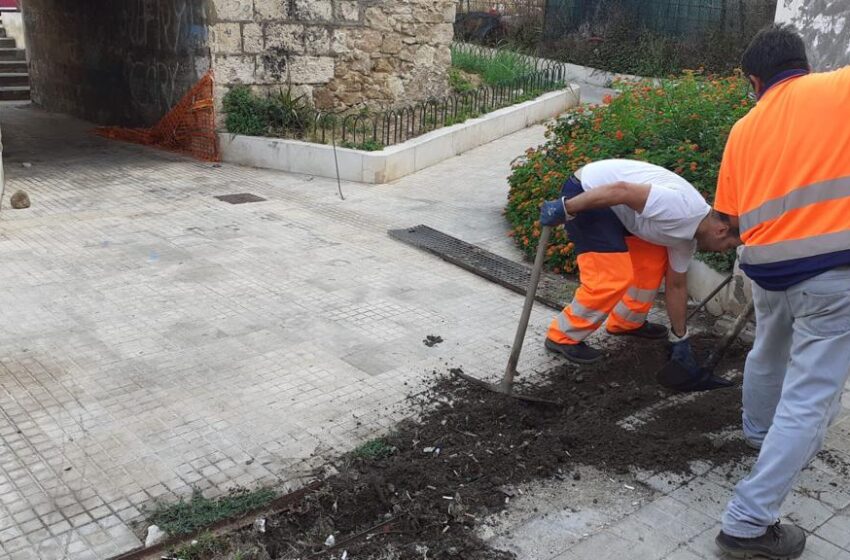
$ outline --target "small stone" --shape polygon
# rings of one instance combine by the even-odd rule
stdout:
[[[145,547],[149,547],[154,546],[162,542],[166,538],[167,534],[156,525],[150,525],[147,529],[147,534],[145,540]]]
[[[22,190],[18,190],[11,196],[10,200],[12,208],[17,209],[22,209],[29,208],[31,204],[30,199],[26,192]]]
[[[335,545],[335,538],[333,535],[329,535],[323,544],[327,547],[331,547]]]
[[[31,168],[32,166],[33,165],[29,162],[24,162],[20,165],[25,168]]]
[[[254,530],[260,533],[266,533],[266,518],[262,517],[259,517],[254,521],[253,526]]]

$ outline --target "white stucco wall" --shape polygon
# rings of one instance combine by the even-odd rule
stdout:
[[[2,23],[6,31],[7,37],[11,37],[15,39],[17,48],[22,49],[26,48],[23,25],[21,12],[17,11],[17,12],[10,11],[8,12],[2,12]]]
[[[815,70],[829,70],[850,64],[850,1],[818,0],[778,0],[775,22],[792,23],[802,34],[806,43],[810,62]]]

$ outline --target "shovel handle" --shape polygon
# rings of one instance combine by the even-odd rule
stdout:
[[[502,389],[507,395],[511,393],[513,382],[525,335],[545,259],[545,255],[551,231],[551,226],[544,226],[539,237],[537,250],[522,312],[515,336],[507,366],[501,384]]]
[[[754,302],[751,300],[744,309],[737,317],[731,328],[727,331],[714,351],[709,356],[703,366],[710,371],[714,369],[725,354],[728,349],[737,339],[754,310]]]

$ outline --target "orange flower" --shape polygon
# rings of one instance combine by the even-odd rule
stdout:
[[[615,134],[615,136],[618,141],[623,139],[624,135],[622,131],[621,130],[617,130]]]
[[[605,95],[602,100],[604,105],[610,104],[612,101],[612,96],[609,94]]]
[[[696,162],[692,162],[690,165],[690,169],[692,172],[696,171],[698,166]]]

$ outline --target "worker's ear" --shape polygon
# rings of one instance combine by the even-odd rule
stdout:
[[[752,87],[755,94],[758,98],[762,94],[764,85],[763,81],[758,77],[754,75],[748,75],[747,77],[749,82]]]

